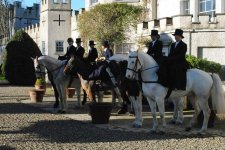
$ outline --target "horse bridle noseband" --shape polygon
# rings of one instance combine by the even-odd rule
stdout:
[[[155,66],[145,69],[141,70],[137,70],[137,68],[138,62],[142,67],[142,64],[141,64],[139,59],[138,56],[129,56],[129,58],[136,58],[135,65],[133,69],[127,67],[127,70],[129,70],[135,73],[136,74],[137,73],[141,73],[141,72],[149,70],[155,68],[160,67],[158,66],[159,65]],[[143,83],[159,83],[156,81],[144,81],[142,80]]]
[[[50,70],[47,69],[46,66],[43,65],[38,62],[37,68],[39,69],[37,70],[40,70],[40,71],[38,71],[36,71],[35,69],[35,73],[44,74],[45,76],[46,72],[44,71],[42,71],[41,72],[41,66],[42,66],[46,68],[48,73],[51,73],[58,70],[62,67],[64,66],[64,64],[54,69]],[[37,59],[37,61],[38,61],[38,60]]]

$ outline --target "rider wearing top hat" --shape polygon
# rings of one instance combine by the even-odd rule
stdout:
[[[185,55],[187,51],[187,44],[182,41],[183,37],[184,38],[183,34],[183,30],[179,29],[176,29],[174,34],[176,42],[172,43],[171,47],[170,48],[170,52],[168,56],[168,59],[163,63],[161,68],[159,70],[159,81],[161,80],[160,77],[161,71],[164,70],[164,74],[167,74],[167,83],[163,86],[167,86],[169,89],[166,98],[168,98],[173,90],[175,89],[180,90],[185,90],[186,86],[186,72],[188,67],[187,64],[185,57]]]
[[[85,52],[84,48],[81,46],[81,41],[82,43],[81,38],[76,38],[76,45],[77,45],[76,49],[73,54],[74,55],[81,59],[82,60],[83,60],[83,56]]]
[[[148,54],[153,57],[156,62],[160,65],[163,57],[162,51],[163,45],[162,47],[162,42],[159,40],[160,36],[158,33],[158,30],[151,30],[151,35],[150,35],[152,40],[149,45],[147,53]]]
[[[96,48],[95,47],[94,48],[95,44],[93,40],[90,40],[89,43],[90,48],[88,53],[87,60],[89,63],[94,63],[97,57],[98,57],[98,53]]]
[[[76,49],[73,45],[74,42],[72,38],[68,38],[67,41],[69,46],[67,47],[67,51],[65,55],[63,56],[59,56],[59,58],[57,59],[62,60],[67,60],[68,61],[71,57],[71,55],[75,53]]]

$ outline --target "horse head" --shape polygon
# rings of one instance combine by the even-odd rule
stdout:
[[[34,58],[31,57],[32,61],[33,59],[34,65],[34,66],[36,78],[41,78],[45,76],[45,69],[44,65],[40,64],[39,60],[38,62],[38,57],[37,56]]]
[[[138,51],[130,51],[128,57],[128,61],[126,74],[126,78],[131,79],[135,79],[136,75],[141,68],[142,66],[142,62],[140,61],[143,61],[139,58]]]

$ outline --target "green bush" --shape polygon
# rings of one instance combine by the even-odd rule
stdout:
[[[30,58],[30,57],[34,57],[42,55],[37,45],[29,35],[25,32],[21,30],[20,31],[16,32],[9,43],[7,44],[6,49],[3,60],[3,72],[5,76],[5,77],[11,84],[18,85],[34,85],[36,79],[33,62]]]
[[[206,59],[197,58],[193,56],[189,55],[188,56],[187,54],[186,59],[190,64],[192,68],[195,68],[200,69],[204,71],[213,73],[217,73],[219,74],[221,72],[222,68],[222,66],[218,63],[211,61],[209,61]]]

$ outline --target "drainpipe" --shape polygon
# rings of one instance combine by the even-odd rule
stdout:
[[[195,29],[191,30],[189,33],[189,38],[190,36],[189,41],[189,55],[193,54],[191,52],[192,42],[191,44],[192,40],[192,33],[195,33]]]

